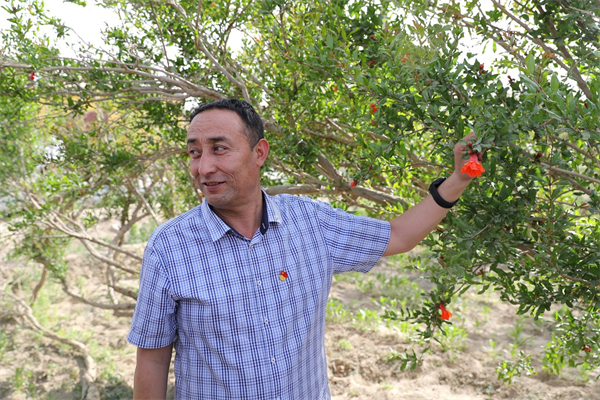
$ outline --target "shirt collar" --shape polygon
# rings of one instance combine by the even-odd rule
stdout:
[[[202,213],[205,217],[206,224],[213,242],[215,242],[224,236],[227,232],[231,231],[235,232],[235,230],[223,221],[212,209],[204,198],[200,208]],[[277,204],[262,190],[263,200],[263,205],[260,229],[261,234],[265,235],[268,230],[270,223],[281,223],[282,219],[280,210]]]

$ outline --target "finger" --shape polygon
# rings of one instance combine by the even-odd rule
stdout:
[[[463,138],[463,140],[468,141],[470,139],[477,139],[477,136],[475,132],[473,131],[470,132],[470,133]]]
[[[476,140],[477,138],[477,136],[474,131],[471,131],[470,133],[465,136],[462,140],[463,142],[467,143],[472,140]],[[455,148],[460,151],[463,152],[467,149],[467,146],[463,144],[459,141],[456,145],[456,147]]]

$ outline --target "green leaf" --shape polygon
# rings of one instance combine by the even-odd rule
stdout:
[[[533,52],[530,52],[525,61],[527,72],[531,75],[533,75],[535,71],[535,57]]]

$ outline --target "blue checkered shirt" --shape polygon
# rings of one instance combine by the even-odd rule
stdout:
[[[250,240],[241,236],[220,219],[205,201],[199,206],[160,226],[152,235],[145,251],[141,275],[139,296],[128,341],[141,348],[160,348],[175,342],[176,399],[256,399],[317,400],[330,398],[324,338],[326,306],[333,274],[348,271],[368,272],[382,256],[390,237],[389,222],[349,214],[324,203],[301,197],[282,195],[272,197],[264,195],[269,229],[259,229]]]

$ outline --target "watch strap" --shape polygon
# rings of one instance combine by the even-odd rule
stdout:
[[[447,178],[438,178],[429,186],[429,191],[435,202],[441,207],[448,209],[452,208],[459,200],[453,202],[449,202],[442,198],[437,189]]]

